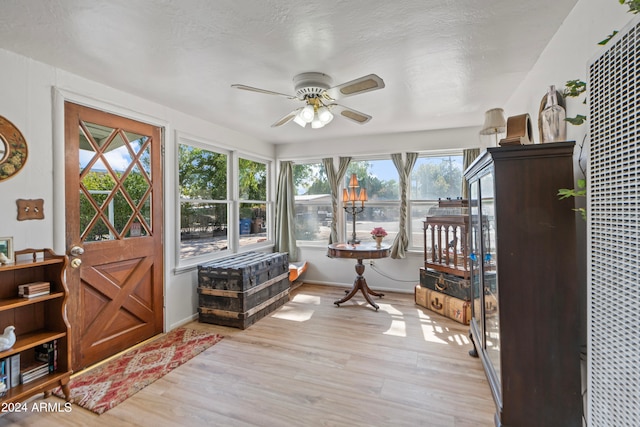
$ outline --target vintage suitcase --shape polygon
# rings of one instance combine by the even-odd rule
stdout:
[[[290,288],[288,254],[284,253],[272,253],[248,252],[229,256],[206,264],[198,265],[199,321],[209,323],[245,329],[270,313],[288,301]]]
[[[427,288],[425,288],[420,285],[416,285],[415,290],[415,300],[416,304],[429,309],[437,313],[452,319],[467,326],[470,322],[471,314],[471,303]]]
[[[420,271],[420,286],[433,290],[467,301],[471,300],[470,280],[434,270],[422,268],[421,266]]]

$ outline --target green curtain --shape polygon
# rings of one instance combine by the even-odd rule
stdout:
[[[277,187],[276,202],[275,229],[275,252],[287,252],[289,256],[289,261],[298,261],[298,249],[296,244],[295,227],[295,192],[293,182],[293,163],[290,161],[280,161],[280,170]]]
[[[479,156],[480,152],[480,148],[472,148],[463,150],[463,171],[467,169],[470,164]],[[468,185],[467,181],[463,175],[462,180],[462,199],[468,199]]]
[[[331,191],[332,210],[331,231],[329,238],[329,244],[336,242],[339,242],[339,238],[337,230],[337,219],[339,196],[339,191],[340,183],[346,174],[347,168],[351,160],[351,157],[340,157],[339,162],[339,167],[337,172],[335,171],[333,163],[333,158],[324,158],[322,160],[327,176]]]
[[[406,251],[409,245],[407,221],[408,203],[408,191],[410,183],[410,175],[418,157],[418,153],[406,153],[406,164],[403,161],[401,153],[392,154],[392,160],[399,174],[400,198],[400,207],[399,230],[391,248],[391,258],[398,259],[406,258]]]

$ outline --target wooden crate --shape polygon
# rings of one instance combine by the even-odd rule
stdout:
[[[420,285],[416,285],[415,290],[415,303],[437,313],[452,319],[467,326],[470,322],[471,314],[471,303],[424,287]]]
[[[288,255],[284,253],[272,253],[248,252],[227,257],[205,264],[198,266],[199,320],[204,323],[210,323],[244,329],[267,315],[288,301],[290,288]]]

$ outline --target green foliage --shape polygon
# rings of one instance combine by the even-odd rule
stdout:
[[[619,0],[620,5],[624,5],[626,4],[629,8],[628,12],[633,13],[635,14],[640,12],[640,0]]]
[[[326,194],[330,194],[330,188],[324,167],[321,163],[317,164],[297,164],[293,165],[293,175],[294,187],[302,194],[309,195]]]
[[[454,162],[448,160],[444,160],[438,164],[428,163],[422,164],[414,171],[413,176],[416,179],[413,197],[419,199],[428,199],[435,200],[439,198],[457,197],[459,196],[462,179],[462,169]]]
[[[371,162],[365,161],[350,162],[345,178],[347,180],[350,178],[351,174],[355,173],[358,179],[361,188],[366,188],[369,200],[395,200],[399,199],[399,193],[398,182],[395,180],[382,180],[370,172],[372,166]]]
[[[179,174],[180,196],[184,198],[194,199],[227,200],[227,157],[226,155],[182,144],[179,147]]]
[[[90,198],[94,200],[96,204],[106,210],[108,216],[112,218],[114,228],[117,233],[123,232],[134,210],[123,194],[123,192],[127,194],[135,206],[141,205],[141,215],[147,222],[150,218],[150,203],[142,203],[145,192],[149,189],[149,183],[141,173],[132,170],[123,182],[123,188],[114,195],[112,199],[107,200],[108,194],[115,186],[115,181],[108,172],[98,171],[92,171],[82,178],[82,184],[90,194]],[[83,233],[97,214],[97,211],[91,203],[89,198],[82,194],[80,198],[80,222]],[[112,231],[106,224],[103,219],[98,219],[85,238],[88,241],[101,240]],[[117,172],[117,178],[120,179],[121,174]]]
[[[567,189],[565,188],[559,189],[557,195],[560,200],[565,199],[571,197],[586,197],[586,179],[579,179],[577,182],[577,188],[571,189]],[[582,218],[586,220],[586,208],[574,208],[573,210],[581,213]]]
[[[583,94],[586,90],[587,86],[586,82],[579,80],[570,80],[566,82],[565,87],[563,94],[564,97],[577,97]]]
[[[586,118],[586,116],[577,114],[576,117],[572,118],[565,118],[565,122],[566,121],[573,125],[581,125],[585,122]]]
[[[563,92],[563,97],[578,97],[585,93],[587,86],[585,82],[577,79],[578,80],[570,80],[566,82]],[[586,116],[582,115],[578,115],[572,118],[570,117],[565,118],[565,122],[566,121],[573,125],[581,125],[586,121]],[[586,98],[584,102],[586,103]]]
[[[292,170],[293,168],[293,183],[295,188],[302,186],[313,176],[314,172],[314,165],[310,164],[294,164]],[[322,168],[322,172],[324,172],[324,168]]]
[[[616,30],[614,30],[612,34],[608,35],[605,39],[599,42],[598,45],[605,45],[619,32]]]
[[[266,200],[266,185],[267,181],[266,164],[241,158],[239,160],[239,182],[240,198],[244,200]]]

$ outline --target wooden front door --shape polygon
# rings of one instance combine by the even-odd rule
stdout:
[[[163,331],[163,283],[162,232],[163,218],[161,156],[161,128],[67,102],[65,106],[65,128],[66,244],[71,263],[66,275],[70,293],[68,312],[72,334],[72,369],[76,371],[93,364]]]

